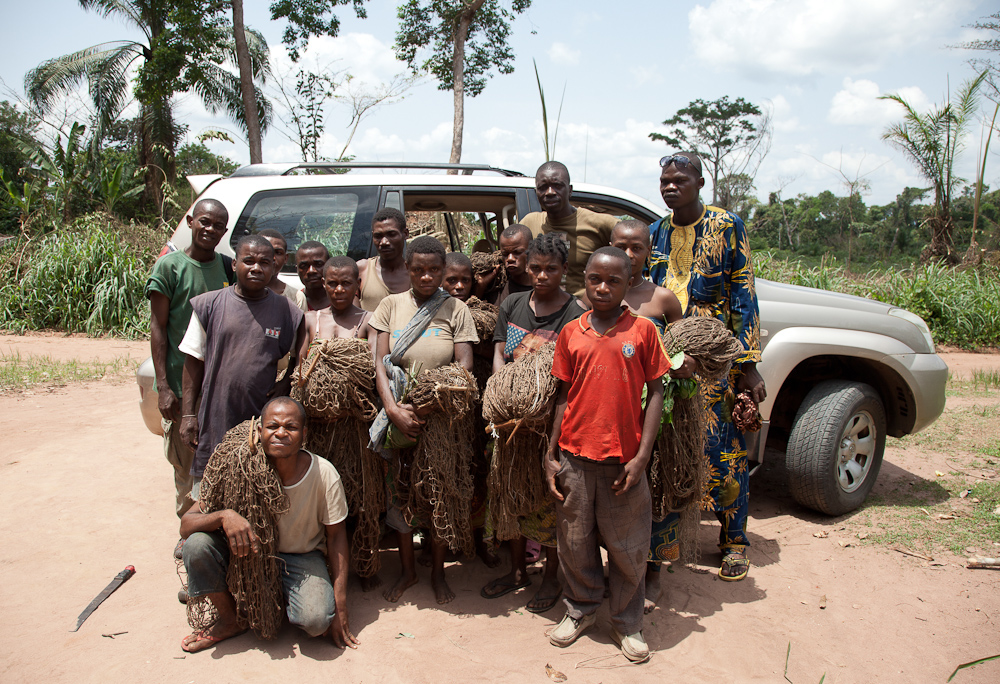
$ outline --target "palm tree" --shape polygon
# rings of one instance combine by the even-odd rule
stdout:
[[[161,38],[170,28],[169,4],[152,0],[78,0],[83,9],[97,12],[105,17],[114,17],[142,32],[145,42],[126,40],[106,42],[46,61],[25,75],[25,90],[31,103],[45,114],[52,110],[60,95],[86,81],[95,112],[91,141],[95,161],[105,132],[135,97],[129,87],[129,71],[138,63],[139,72],[154,60]],[[146,169],[146,198],[158,202],[161,182],[175,179],[174,154],[181,131],[174,119],[172,92],[163,93],[161,88],[155,94],[138,97],[140,110],[137,122],[139,137],[139,165]],[[187,67],[186,79],[211,113],[223,112],[246,132],[246,119],[239,79],[216,62],[204,60],[194,64],[187,62],[180,69]],[[255,77],[261,85],[269,74],[267,45],[261,34],[247,29],[247,41]],[[263,130],[270,123],[270,104],[258,91],[257,108]],[[221,62],[237,63],[231,39],[214,52]],[[203,41],[212,42],[219,34],[206,29]]]
[[[932,213],[927,219],[931,232],[931,241],[920,256],[924,260],[935,258],[955,263],[958,259],[953,250],[954,223],[951,214],[951,198],[962,179],[953,174],[954,164],[963,147],[962,140],[979,106],[978,91],[986,75],[985,71],[976,78],[967,81],[959,88],[954,102],[948,101],[942,106],[936,106],[924,114],[920,114],[899,94],[891,94],[880,97],[899,103],[905,110],[903,121],[890,125],[881,137],[905,154],[933,187],[935,201]]]

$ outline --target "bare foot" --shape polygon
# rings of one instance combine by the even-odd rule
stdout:
[[[447,583],[443,571],[440,574],[436,573],[432,573],[432,586],[438,604],[444,604],[448,603],[454,599],[455,595]]]
[[[241,629],[237,623],[221,623],[217,623],[208,628],[194,632],[182,639],[182,650],[189,653],[195,653],[213,647],[219,642],[242,634],[245,630]]]
[[[379,575],[378,574],[368,577],[359,577],[360,584],[363,592],[369,592],[382,585],[382,581]]]
[[[407,589],[417,583],[418,579],[416,575],[409,575],[403,574],[394,585],[386,589],[383,593],[383,597],[389,602],[396,603]]]
[[[660,582],[661,570],[654,571],[647,568],[645,583],[644,614],[648,614],[654,610],[661,595],[661,586]]]

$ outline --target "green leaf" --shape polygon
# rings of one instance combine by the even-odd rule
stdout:
[[[685,357],[684,353],[685,352],[681,351],[671,356],[670,357],[671,369],[674,370],[680,368],[684,361]]]

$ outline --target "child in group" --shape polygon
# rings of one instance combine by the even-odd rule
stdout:
[[[532,291],[511,294],[500,306],[494,341],[493,373],[498,372],[506,364],[557,339],[562,329],[584,313],[585,309],[578,299],[561,288],[561,282],[568,268],[568,248],[565,241],[554,232],[538,236],[529,243],[527,253],[527,272],[533,277]],[[526,549],[529,539],[546,549],[546,565],[540,589],[526,606],[528,611],[539,613],[549,610],[557,603],[562,590],[558,580],[559,558],[556,541],[556,517],[555,504],[551,502],[538,511],[519,520],[522,536],[510,542],[512,569],[507,575],[494,579],[481,589],[483,598],[496,598],[531,584],[526,567]]]
[[[608,245],[593,252],[584,271],[585,293],[593,308],[560,332],[551,373],[560,381],[550,446],[544,463],[549,490],[557,501],[559,552],[565,580],[566,616],[549,634],[551,644],[566,648],[594,623],[604,592],[603,569],[599,554],[598,534],[606,547],[609,561],[611,635],[629,661],[645,662],[650,655],[642,634],[644,583],[651,528],[651,502],[646,470],[660,423],[663,404],[663,377],[671,367],[655,325],[622,305],[632,280],[632,264],[626,252]],[[641,404],[643,384],[647,395],[645,412]]]
[[[445,270],[441,287],[452,296],[463,302],[467,301],[472,294],[473,280],[473,268],[472,263],[468,256],[460,252],[450,252],[446,254]]]
[[[398,460],[400,456],[384,444],[389,421],[407,438],[418,439],[426,422],[415,412],[412,404],[402,403],[406,374],[416,369],[423,371],[457,362],[471,372],[472,366],[472,344],[478,342],[474,321],[466,305],[440,288],[444,276],[446,255],[443,246],[434,237],[422,236],[409,242],[405,254],[405,263],[411,282],[411,290],[385,297],[375,310],[369,323],[377,332],[375,359],[377,389],[384,408],[373,425],[371,432],[373,448]],[[398,581],[384,592],[384,598],[395,603],[408,588],[417,582],[411,521],[404,520],[397,500],[390,502],[386,523],[398,532],[401,575]],[[438,603],[448,603],[455,595],[445,581],[444,564],[447,547],[431,535],[433,564],[432,585]]]
[[[611,235],[611,246],[621,249],[629,256],[632,268],[632,283],[625,296],[624,303],[631,311],[652,321],[662,335],[666,326],[683,318],[679,300],[669,289],[657,286],[643,276],[651,251],[651,238],[648,225],[639,220],[624,220],[615,225]],[[662,522],[653,521],[645,585],[644,613],[653,611],[661,593],[660,574],[662,562],[677,562],[680,552],[678,532],[680,519],[678,513],[669,513]],[[691,378],[694,372],[694,359],[686,356],[683,365],[679,368],[671,371],[670,376],[678,378]]]
[[[472,524],[476,553],[489,568],[496,567],[500,562],[491,545],[486,543],[484,537],[486,518],[486,486],[489,469],[489,461],[486,452],[487,441],[484,429],[485,425],[481,419],[481,400],[477,405],[475,452],[476,460],[473,464],[474,495],[471,510]],[[446,258],[442,288],[453,297],[463,302],[468,302],[472,294],[474,278],[472,262],[468,256],[460,252],[448,252]],[[473,355],[482,359],[487,353],[492,360],[491,349],[483,353],[481,341],[473,347]],[[425,565],[429,564],[430,559],[423,551],[418,561]]]
[[[348,338],[368,339],[374,353],[375,345],[375,330],[368,325],[372,314],[355,305],[354,301],[360,285],[357,263],[347,256],[334,256],[327,261],[323,268],[323,284],[331,305],[323,309],[306,311],[305,317],[307,330],[303,348],[298,356],[305,363],[308,349],[314,340]]]

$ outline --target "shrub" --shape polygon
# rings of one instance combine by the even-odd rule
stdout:
[[[130,337],[145,337],[149,331],[149,303],[143,292],[152,258],[141,243],[153,241],[125,237],[102,216],[91,216],[75,224],[69,229],[43,237],[26,254],[22,261],[19,280],[14,281],[12,268],[7,281],[0,289],[0,327],[22,332],[27,329],[57,329],[94,335],[112,334]]]
[[[936,342],[969,348],[1000,345],[1000,275],[995,268],[961,270],[934,263],[907,269],[874,269],[864,274],[852,274],[840,266],[823,261],[819,266],[808,267],[799,262],[776,259],[770,253],[762,252],[755,259],[755,273],[761,278],[866,297],[908,310],[922,317],[928,325]]]

